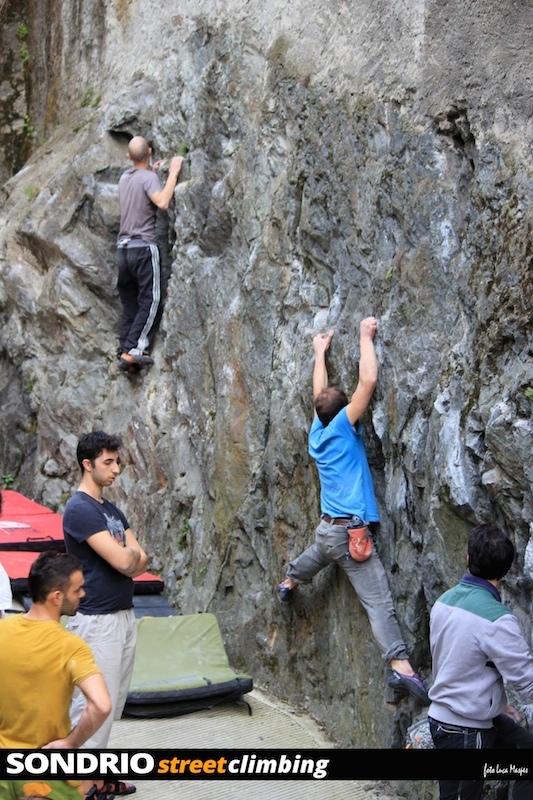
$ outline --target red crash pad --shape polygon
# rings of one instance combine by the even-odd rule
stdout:
[[[31,565],[41,551],[48,550],[65,552],[65,547],[62,526],[62,516],[12,490],[2,490],[2,513],[0,517],[0,561],[9,575],[13,592],[26,592],[28,588],[27,578]],[[146,572],[134,579],[134,594],[159,594],[163,591],[164,585],[163,579]]]
[[[2,492],[2,519],[7,519],[12,518],[16,519],[22,515],[26,517],[33,515],[54,514],[50,509],[26,497],[20,493],[13,490],[4,489]]]
[[[10,579],[13,592],[24,592],[28,591],[28,583],[27,579],[31,566],[40,553],[37,552],[20,551],[0,551],[0,561],[7,573]],[[162,579],[148,572],[147,571],[134,579],[134,594],[158,594],[162,592],[164,587],[164,583]]]
[[[58,551],[65,551],[62,527],[62,516],[12,490],[2,490],[2,514],[0,518],[0,551],[11,550],[41,551],[50,549]]]
[[[27,523],[20,520],[0,518],[0,552],[5,550],[14,551],[34,551],[54,550],[58,552],[64,552],[65,548],[63,535],[61,515],[50,513],[51,514],[35,515],[27,517]]]

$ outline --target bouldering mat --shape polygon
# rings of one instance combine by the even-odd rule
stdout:
[[[0,518],[0,550],[19,551],[17,550],[38,552],[46,550],[65,551],[62,524],[62,516],[58,514],[13,490],[2,490],[2,514]]]
[[[157,617],[165,617],[179,614],[161,594],[134,594],[133,601],[134,612],[136,617],[152,616]]]
[[[12,591],[18,593],[27,593],[28,589],[27,577],[32,564],[40,552],[47,550],[65,552],[65,547],[62,524],[62,516],[13,490],[2,490],[2,514],[0,518],[0,560],[10,579]],[[134,579],[134,595],[160,595],[164,588],[164,581],[158,576],[146,572]]]
[[[2,513],[3,517],[8,518],[13,517],[17,519],[22,516],[25,518],[29,516],[47,514],[54,514],[55,512],[20,493],[14,490],[8,489],[2,489]]]
[[[134,669],[123,716],[136,717],[166,717],[183,715],[198,710],[203,710],[232,701],[244,703],[243,695],[253,689],[252,679],[246,675],[237,675],[229,663],[216,617],[212,614],[202,614],[155,617],[144,616],[137,619],[138,635]]]
[[[38,556],[39,552],[17,551],[0,551],[0,562],[9,576],[13,593],[23,594],[28,592],[28,577],[31,566]],[[158,576],[146,572],[133,579],[134,585],[134,594],[148,595],[149,594],[159,594],[163,592],[164,586],[164,581]]]

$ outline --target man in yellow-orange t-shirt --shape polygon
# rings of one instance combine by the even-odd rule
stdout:
[[[65,749],[78,748],[99,728],[111,711],[110,697],[103,677],[96,665],[90,647],[76,635],[64,629],[60,623],[61,615],[74,615],[84,594],[84,579],[79,560],[70,554],[48,552],[40,554],[30,569],[29,582],[32,605],[27,613],[0,620],[0,747],[12,749],[24,748]],[[71,727],[69,712],[70,704],[75,685],[79,687],[87,701],[86,709],[75,727]]]

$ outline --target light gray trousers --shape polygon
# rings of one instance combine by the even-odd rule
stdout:
[[[89,615],[78,613],[68,621],[67,628],[82,638],[91,648],[97,665],[104,677],[112,702],[112,711],[101,727],[82,745],[82,749],[102,749],[107,747],[113,721],[121,717],[126,700],[134,665],[135,650],[137,635],[136,623],[133,608],[112,613],[99,615]],[[77,724],[87,703],[82,692],[76,687],[70,709],[71,723],[73,727]]]
[[[371,558],[364,562],[356,562],[348,553],[348,534],[345,526],[329,523],[322,519],[316,531],[315,543],[289,564],[286,573],[287,577],[299,583],[308,583],[321,570],[330,564],[335,563],[345,572],[368,616],[374,638],[385,660],[400,659],[409,659],[396,617],[385,570],[373,545]]]

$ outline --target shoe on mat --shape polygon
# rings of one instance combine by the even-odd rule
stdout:
[[[118,780],[110,780],[105,783],[103,790],[116,796],[117,797],[128,795],[135,793],[137,789],[133,784],[128,783]]]
[[[410,693],[423,705],[429,706],[430,702],[424,682],[417,673],[409,676],[401,674],[395,670],[392,670],[392,673],[389,677],[387,682],[389,686],[395,689]]]
[[[282,583],[278,585],[279,598],[281,602],[288,602],[292,599],[293,595],[293,589],[292,589]]]
[[[101,789],[97,789],[95,784],[91,789],[88,794],[85,795],[85,800],[114,800],[115,796],[114,794],[106,791],[105,787]]]

